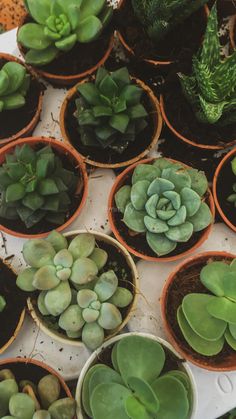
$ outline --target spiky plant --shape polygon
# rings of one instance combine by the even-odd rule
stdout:
[[[222,60],[220,52],[220,44],[218,32],[218,25],[216,4],[214,5],[208,18],[208,22],[203,44],[198,53],[193,59],[192,74],[188,76],[181,73],[179,75],[183,93],[195,112],[196,117],[200,123],[228,125],[236,122],[236,51],[230,56]]]

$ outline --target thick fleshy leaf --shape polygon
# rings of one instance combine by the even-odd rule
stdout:
[[[135,105],[139,103],[143,92],[143,90],[137,86],[133,85],[126,85],[122,90],[120,94],[120,98],[124,99],[128,106],[130,106]]]
[[[8,410],[9,402],[10,400],[13,395],[18,393],[18,386],[15,380],[16,379],[10,378],[0,382],[0,413],[1,417],[7,414]]]
[[[27,64],[31,64],[37,66],[42,66],[46,65],[50,63],[56,58],[59,53],[58,49],[53,45],[52,45],[47,48],[42,50],[31,49],[26,53],[25,58]]]
[[[76,34],[72,34],[62,39],[55,42],[55,46],[60,50],[65,52],[69,51],[73,48],[76,43],[77,39]]]
[[[89,82],[80,84],[79,85],[77,88],[78,91],[86,101],[87,102],[91,105],[98,105],[100,104],[99,95],[99,91],[97,88],[93,83],[87,83]]]
[[[172,371],[168,371],[165,375],[171,376],[175,378],[181,382],[185,388],[187,392],[188,394],[189,392],[189,397],[191,397],[191,393],[192,389],[191,388],[191,384],[190,380],[188,376],[185,372],[178,370],[170,370]]]
[[[94,261],[88,258],[82,257],[75,261],[72,268],[71,279],[74,283],[83,285],[84,284],[88,283],[93,280],[96,276],[98,272],[98,270],[97,266]]]
[[[34,23],[27,23],[20,28],[18,32],[18,42],[28,49],[31,49],[39,51],[43,51],[52,45],[52,41],[45,35],[44,31],[44,27],[45,26]]]
[[[89,349],[94,350],[96,349],[103,343],[104,339],[104,331],[102,327],[96,322],[92,323],[89,323],[84,325],[82,332],[82,340],[83,342]]]
[[[159,401],[151,387],[147,382],[142,379],[138,377],[129,377],[127,381],[128,385],[128,387],[132,390],[134,397],[135,397],[140,401],[147,411],[149,413],[154,415],[158,413],[159,407]]]
[[[223,283],[224,291],[224,295],[231,300],[233,300],[235,303],[236,305],[236,271],[231,271],[233,272],[229,272],[224,276]]]
[[[82,388],[82,399],[83,407],[85,411],[88,416],[92,417],[92,413],[90,405],[90,401],[91,397],[89,390],[89,387],[90,379],[94,372],[102,366],[104,366],[104,364],[95,364],[88,370],[84,378]]]
[[[120,89],[129,84],[130,84],[130,76],[127,68],[126,67],[122,67],[111,73],[112,80],[113,79],[119,88]]]
[[[228,325],[229,329],[229,330],[234,339],[236,339],[236,325],[234,324],[230,324]]]
[[[166,209],[163,210],[159,209],[156,211],[157,213],[158,218],[164,221],[167,221],[174,217],[176,213],[176,211],[172,209],[166,210],[168,209],[164,210]],[[161,201],[160,199],[159,202]]]
[[[157,218],[157,214],[156,211],[157,205],[159,198],[160,197],[156,194],[154,194],[147,200],[145,206],[145,210],[146,210],[148,215],[153,218]]]
[[[69,305],[70,305],[72,296],[70,287],[68,281],[64,281],[59,283],[59,285],[55,288],[47,292],[46,296],[45,297],[45,305],[47,309],[52,316],[57,316],[64,312]]]
[[[145,216],[144,219],[144,223],[148,231],[152,233],[163,233],[168,231],[169,229],[169,228],[166,222],[159,219],[156,219],[149,216]]]
[[[173,241],[176,242],[187,242],[191,237],[193,233],[193,227],[191,223],[187,221],[181,225],[172,227],[170,226],[168,231],[165,234],[168,239]]]
[[[68,249],[69,251],[73,256],[74,260],[79,259],[77,258],[85,257],[85,258],[91,255],[94,250],[95,246],[95,238],[92,234],[86,233],[82,233],[75,237],[71,242]]]
[[[19,394],[14,394],[11,398],[9,402],[9,411],[12,416],[21,419],[32,419],[32,417],[35,411],[35,404],[32,398],[27,394],[21,393],[17,393]]]
[[[145,180],[142,180],[138,181],[132,186],[131,191],[130,197],[133,207],[137,210],[143,210],[145,207],[146,202],[148,198],[147,191],[149,187],[150,183],[149,181]]]
[[[90,259],[94,261],[95,262],[97,266],[99,271],[106,265],[108,259],[108,255],[106,251],[102,249],[98,248],[95,248],[93,252],[90,256]]]
[[[27,193],[22,201],[23,205],[32,210],[35,211],[41,208],[43,208],[42,207],[44,203],[44,199],[41,195],[36,192],[30,192],[32,193]]]
[[[25,98],[22,94],[18,93],[14,93],[10,95],[2,98],[2,100],[4,104],[4,109],[7,110],[11,110],[20,108],[24,106],[26,102],[25,99]]]
[[[94,391],[91,397],[91,407],[92,413],[94,418],[99,419],[115,419],[129,419],[125,409],[125,400],[133,393],[128,389],[120,384],[114,383],[105,383],[98,386]]]
[[[145,118],[148,114],[143,105],[142,104],[138,104],[129,108],[128,112],[129,116],[132,120],[134,119]]]
[[[83,289],[79,291],[77,295],[77,300],[78,304],[81,308],[85,308],[89,307],[91,303],[98,300],[98,297],[95,291],[88,289]]]
[[[107,302],[111,303],[120,308],[122,308],[126,307],[130,304],[133,299],[133,297],[132,293],[128,289],[120,287],[118,287],[115,292],[112,296]]]
[[[51,416],[49,412],[45,410],[41,410],[41,409],[37,411],[36,411],[33,416],[32,419],[51,419]]]
[[[48,265],[49,266],[44,266],[39,269],[35,274],[34,276],[33,285],[36,289],[41,290],[49,290],[56,287],[60,282],[60,281],[56,274],[56,269],[54,266]]]
[[[202,202],[200,207],[196,214],[193,216],[188,218],[188,221],[192,223],[194,232],[202,231],[204,229],[213,222],[213,217],[209,207],[208,206],[205,202]]]
[[[181,169],[177,170],[174,166],[174,168],[169,167],[171,168],[164,169],[161,176],[173,183],[175,191],[179,193],[184,187],[191,188],[191,179],[189,175],[185,169]]]
[[[127,114],[123,113],[118,113],[120,114],[113,115],[109,120],[109,125],[116,130],[123,134],[126,132],[128,125],[130,120]]]
[[[163,196],[167,198],[172,204],[172,205],[175,210],[179,210],[179,209],[181,205],[181,201],[180,196],[177,192],[173,191],[167,191],[163,193]]]
[[[4,68],[2,68],[0,72],[0,95],[2,95],[8,90],[10,79],[7,73],[7,72],[4,71]]]
[[[19,182],[17,183],[13,183],[7,187],[6,192],[6,198],[5,198],[7,203],[12,202],[14,202],[22,199],[25,195],[25,189],[23,185]]]
[[[181,198],[181,202],[185,207],[187,211],[187,216],[190,217],[194,215],[199,209],[201,204],[201,200],[199,195],[196,192],[189,188],[183,188],[180,193]]]
[[[153,416],[150,414],[148,412],[143,404],[136,398],[132,395],[126,399],[125,405],[126,409],[126,413],[128,414],[129,418],[136,419],[152,419]]]
[[[113,304],[104,302],[106,303],[101,304],[99,319],[98,317],[98,323],[103,329],[108,330],[116,329],[122,322],[122,317],[120,312]]]
[[[92,323],[96,322],[99,316],[100,312],[100,311],[93,308],[85,308],[82,312],[82,316],[86,323]],[[99,306],[100,304],[101,303],[97,302],[92,305],[94,305],[95,304]]]
[[[100,364],[99,363],[93,371],[90,378],[89,383],[88,389],[90,397],[97,386],[104,383],[116,383],[122,385],[123,383],[121,376],[114,370],[106,365]]]
[[[235,337],[231,334],[230,329],[226,329],[225,336],[224,334],[226,341],[230,347],[234,349],[235,352],[236,350],[236,341]]]
[[[47,236],[46,240],[52,245],[56,252],[58,252],[63,249],[66,249],[68,246],[67,240],[65,236],[55,230],[54,230]]]
[[[76,409],[76,401],[71,398],[64,398],[57,400],[51,404],[48,410],[48,411],[51,415],[52,418],[56,419],[60,419],[64,418],[68,419],[72,419],[75,417]]]
[[[172,191],[174,188],[174,184],[168,180],[162,178],[158,178],[153,180],[148,189],[148,196],[150,196],[154,194],[156,194],[160,196],[166,191]]]
[[[51,1],[49,0],[36,0],[38,1],[32,0],[27,0],[27,4],[30,14],[35,21],[41,24],[45,24],[45,23],[47,19],[50,14]]]
[[[167,224],[172,227],[179,226],[184,223],[185,223],[187,215],[186,207],[185,206],[181,206],[176,212],[174,216],[167,221]]]
[[[23,255],[26,262],[26,263],[32,267],[37,268],[43,267],[45,265],[53,264],[53,259],[56,253],[54,249],[50,243],[45,240],[41,239],[32,239],[34,240],[29,240],[24,244],[23,249]]]
[[[7,91],[8,95],[13,93],[17,91],[21,86],[23,82],[26,75],[26,68],[20,64],[13,62],[9,62],[4,65],[4,72],[8,74],[9,80],[9,85]]]
[[[132,184],[134,184],[140,180],[147,180],[150,182],[151,182],[155,179],[160,176],[161,172],[158,168],[150,164],[140,164],[138,165],[137,165],[133,173],[132,178]]]
[[[60,383],[58,379],[55,375],[49,374],[48,375],[44,375],[40,380],[38,384],[38,388],[37,388],[42,407],[46,409],[55,401],[57,400],[60,394]]]
[[[207,310],[209,314],[218,320],[219,318],[222,321],[234,324],[236,324],[236,303],[231,301],[228,299],[224,297],[212,297],[211,302],[210,300],[207,304]]]
[[[134,231],[141,233],[146,231],[146,228],[144,222],[144,217],[147,213],[144,211],[139,211],[135,210],[135,209],[131,203],[127,204],[127,205],[125,209],[124,216],[123,220],[127,227]]]
[[[100,34],[102,29],[102,25],[100,20],[95,16],[88,16],[88,17],[81,21],[76,31],[77,36],[77,40],[82,43],[88,43],[96,39]]]
[[[57,253],[54,258],[54,264],[57,265],[55,266],[60,265],[65,268],[71,268],[71,267],[73,263],[73,258],[71,253],[66,249],[63,249],[58,252]]]
[[[114,271],[113,270],[109,270],[109,271],[103,273],[99,278],[94,288],[94,290],[98,297],[101,302],[103,302],[109,299],[115,292],[118,286],[118,279]]]
[[[208,182],[204,172],[200,171],[196,170],[198,169],[189,168],[187,171],[191,178],[191,187],[198,195],[202,196],[206,193],[208,186]]]
[[[227,264],[223,262],[219,261],[214,261],[207,264],[202,269],[200,273],[200,279],[204,286],[217,296],[221,297],[225,295],[224,292],[224,277],[229,271],[230,273],[230,266]]]
[[[125,211],[126,205],[130,202],[131,186],[127,185],[124,185],[116,192],[115,197],[115,202],[117,207],[120,212],[124,213]]]
[[[163,256],[172,252],[172,251],[176,249],[177,243],[170,240],[164,235],[166,234],[155,234],[148,231],[146,235],[146,239],[151,249],[159,256]]]
[[[16,283],[19,288],[24,291],[30,292],[35,291],[36,288],[35,287],[33,284],[34,276],[37,271],[37,269],[33,268],[26,268],[25,270],[18,275]]]
[[[40,312],[43,316],[45,316],[50,315],[50,314],[45,305],[45,298],[47,291],[41,291],[38,297],[37,301],[37,305]]]
[[[82,328],[85,322],[82,316],[82,312],[81,308],[77,305],[70,305],[60,316],[58,324],[59,324],[60,328],[61,328],[66,331],[76,332]]]

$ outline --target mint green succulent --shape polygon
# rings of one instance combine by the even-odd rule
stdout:
[[[30,76],[27,72],[24,66],[16,62],[8,62],[4,64],[0,71],[0,112],[7,110],[12,110],[20,108],[24,106],[26,102],[26,96],[30,86]]]
[[[163,369],[165,366],[166,356],[165,351],[159,343],[149,338],[136,335],[137,336],[127,336],[119,340],[112,348],[111,361],[111,367],[104,364],[98,363],[92,366],[88,371],[84,379],[82,390],[82,401],[83,409],[90,418],[97,419],[101,419],[112,417],[119,419],[134,418],[132,419],[151,418],[186,419],[190,417],[191,407],[191,385],[187,374],[181,370],[170,370],[163,373]]]
[[[105,331],[112,331],[122,324],[122,316],[118,308],[128,307],[134,297],[129,290],[119,286],[119,280],[113,269],[105,270],[108,259],[108,253],[96,246],[95,236],[89,233],[79,234],[69,244],[65,237],[54,230],[46,239],[36,239],[27,241],[23,248],[23,256],[26,262],[30,266],[18,275],[16,283],[21,290],[28,292],[39,291],[37,302],[38,310],[46,320],[51,315],[56,321],[57,326],[71,339],[81,338],[84,344],[91,349],[95,349],[103,343],[105,336]]]
[[[138,164],[133,172],[131,185],[127,184],[121,187],[115,195],[115,202],[118,209],[123,215],[123,223],[132,231],[145,235],[148,245],[159,257],[170,253],[175,250],[178,244],[188,242],[194,233],[204,230],[209,225],[213,222],[212,215],[210,209],[205,201],[205,194],[208,187],[208,183],[205,174],[195,169],[186,168],[180,163],[174,163],[169,160],[164,158],[156,159],[152,164]]]
[[[27,380],[23,380],[18,384],[11,370],[5,369],[0,371],[0,418],[5,419],[9,418],[26,419],[73,419],[76,409],[76,404],[74,400],[70,398],[60,398],[61,386],[57,377],[50,374],[43,377],[37,385]]]
[[[216,355],[221,352],[226,342],[232,349],[236,351],[236,258],[229,264],[222,261],[216,261],[210,262],[204,266],[200,273],[200,280],[209,292],[204,294],[200,293],[192,293],[188,294],[184,297],[181,305],[178,309],[177,315],[178,323],[185,339],[194,351],[202,355],[209,356]]]
[[[18,30],[18,42],[28,50],[25,57],[27,63],[38,66],[42,66],[51,62],[57,57],[60,52],[66,52],[71,50],[78,42],[83,43],[88,43],[98,38],[106,25],[109,23],[113,13],[112,7],[109,7],[106,0],[25,0],[25,5],[33,21],[25,24]]]
[[[5,308],[7,304],[5,299],[1,294],[0,296],[0,313],[3,312],[3,311]]]
[[[209,124],[218,124],[223,126],[232,124],[236,122],[236,52],[222,60],[218,31],[217,10],[216,3],[212,9],[208,19],[207,27],[203,43],[197,55],[193,57],[192,75],[179,74],[179,78],[181,83],[183,93],[194,111],[196,117],[200,123]]]
[[[228,203],[229,202],[236,207],[236,181],[233,185],[233,192],[227,199]],[[236,156],[231,162],[232,171],[235,176],[236,176]]]

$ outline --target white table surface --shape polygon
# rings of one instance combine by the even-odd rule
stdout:
[[[83,365],[90,353],[85,348],[77,349],[67,345],[62,345],[48,337],[35,326],[31,318],[27,315],[24,325],[17,339],[5,353],[1,355],[0,359],[15,356],[29,356],[45,362],[60,372],[66,380],[77,378]],[[152,333],[165,338],[160,312],[159,299],[163,285],[169,274],[179,262],[167,263],[158,263],[139,261],[137,265],[139,273],[141,291],[136,312],[128,325],[129,331],[139,331]],[[198,408],[194,419],[214,419],[225,413],[236,406],[236,372],[228,373],[208,372],[189,363],[196,381],[198,392]],[[106,205],[110,189],[116,176],[112,170],[102,170],[98,169],[89,176],[89,197],[81,215],[66,231],[84,228],[98,230],[109,234],[110,230],[107,220],[107,212]],[[44,95],[43,110],[40,122],[34,132],[35,135],[52,136],[60,140],[62,138],[58,122],[60,106],[65,95],[65,89],[54,89],[50,85]],[[221,250],[236,253],[236,235],[223,224],[217,224],[207,241],[196,252],[211,250]],[[15,268],[20,269],[20,261],[22,262],[21,250],[25,239],[15,238],[5,234],[7,255],[0,244],[0,257],[14,255],[11,261]],[[0,52],[6,52],[16,56],[20,56],[16,43],[16,29],[7,33],[0,35]],[[155,151],[152,155],[157,155]]]

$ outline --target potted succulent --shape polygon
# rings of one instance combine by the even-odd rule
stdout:
[[[112,230],[117,239],[133,254],[142,259],[153,261],[171,261],[181,258],[201,245],[209,235],[214,218],[214,203],[205,174],[195,169],[190,168],[179,162],[163,158],[144,160],[131,166],[118,176],[111,191],[108,204],[109,220]]]
[[[117,22],[119,39],[128,53],[133,55],[137,58],[143,60],[147,63],[156,66],[167,66],[174,62],[179,61],[183,52],[191,57],[193,53],[198,47],[205,29],[208,12],[206,4],[208,0],[198,0],[190,3],[186,0],[180,0],[170,3],[167,1],[160,2],[159,0],[151,1],[149,0],[144,2],[139,0],[124,1],[121,4],[118,10]],[[185,36],[188,32],[188,37]]]
[[[108,417],[131,418],[165,417],[179,419],[191,418],[194,414],[196,407],[195,386],[191,371],[187,365],[177,354],[169,344],[161,339],[148,334],[140,333],[126,333],[111,339],[91,355],[84,367],[79,378],[76,391],[77,413],[78,419],[98,419]]]
[[[166,87],[166,91],[161,98],[161,108],[163,117],[167,125],[178,138],[196,147],[212,150],[217,149],[222,149],[228,147],[236,142],[236,114],[235,95],[234,91],[236,86],[234,76],[236,56],[236,52],[222,60],[220,53],[220,44],[218,32],[217,13],[216,5],[214,5],[209,15],[206,32],[202,46],[199,51],[193,58],[192,65],[192,73],[189,75],[179,73],[178,78],[173,81]],[[224,74],[224,83],[222,80]]]
[[[0,53],[0,124],[1,128],[0,135],[0,147],[8,143],[9,142],[28,135],[31,134],[39,119],[42,107],[43,92],[43,88],[35,74],[27,65],[17,58],[5,53]],[[12,122],[14,119],[14,125]]]
[[[27,12],[18,30],[17,37],[18,45],[25,58],[26,62],[34,67],[38,73],[51,82],[58,84],[74,84],[80,79],[95,71],[95,69],[105,62],[109,55],[113,46],[113,31],[110,22],[113,14],[113,10],[106,0],[81,1],[73,0],[68,0],[64,2],[57,0],[50,2],[46,0],[24,0]]]
[[[225,252],[206,252],[189,259],[177,268],[169,277],[164,287],[161,298],[161,308],[166,332],[171,342],[178,352],[188,360],[202,368],[218,371],[230,371],[236,369],[235,313],[236,309],[235,295],[236,271],[235,256]]]
[[[39,361],[28,359],[15,358],[6,360],[0,362],[0,414],[1,418],[9,419],[17,417],[19,419],[44,419],[59,418],[74,419],[76,411],[76,404],[72,397],[69,389],[63,379],[53,369]]]
[[[236,232],[236,221],[235,217],[236,199],[236,148],[235,148],[225,155],[225,156],[220,162],[216,170],[213,181],[213,192],[215,204],[218,211],[220,215],[224,221],[232,230]]]
[[[11,344],[16,338],[22,326],[24,320],[25,314],[26,298],[27,298],[26,294],[21,291],[16,285],[16,280],[17,276],[16,274],[8,263],[1,259],[0,260],[0,320],[1,324],[0,345],[0,354],[4,352]]]
[[[69,146],[59,141],[42,137],[30,137],[30,138],[18,140],[0,149],[0,181],[1,187],[0,198],[0,226],[2,231],[20,237],[43,237],[56,227],[61,230],[67,227],[79,214],[86,200],[87,195],[88,183],[85,166],[77,152]]]
[[[106,168],[116,168],[128,165],[143,157],[156,145],[162,129],[162,119],[160,113],[158,101],[150,88],[141,81],[130,76],[128,70],[124,67],[110,73],[104,68],[100,66],[95,78],[84,80],[69,91],[62,106],[60,118],[61,131],[64,139],[75,147],[86,162],[91,165]]]
[[[127,251],[115,240],[101,233],[81,231],[68,233],[64,236],[54,230],[46,239],[30,240],[23,246],[23,257],[29,266],[18,275],[17,282],[18,287],[25,291],[31,292],[31,296],[28,301],[28,307],[33,318],[40,327],[46,333],[64,343],[78,346],[82,343],[93,350],[102,344],[104,340],[120,331],[127,323],[134,308],[136,299],[137,275],[135,265]]]

